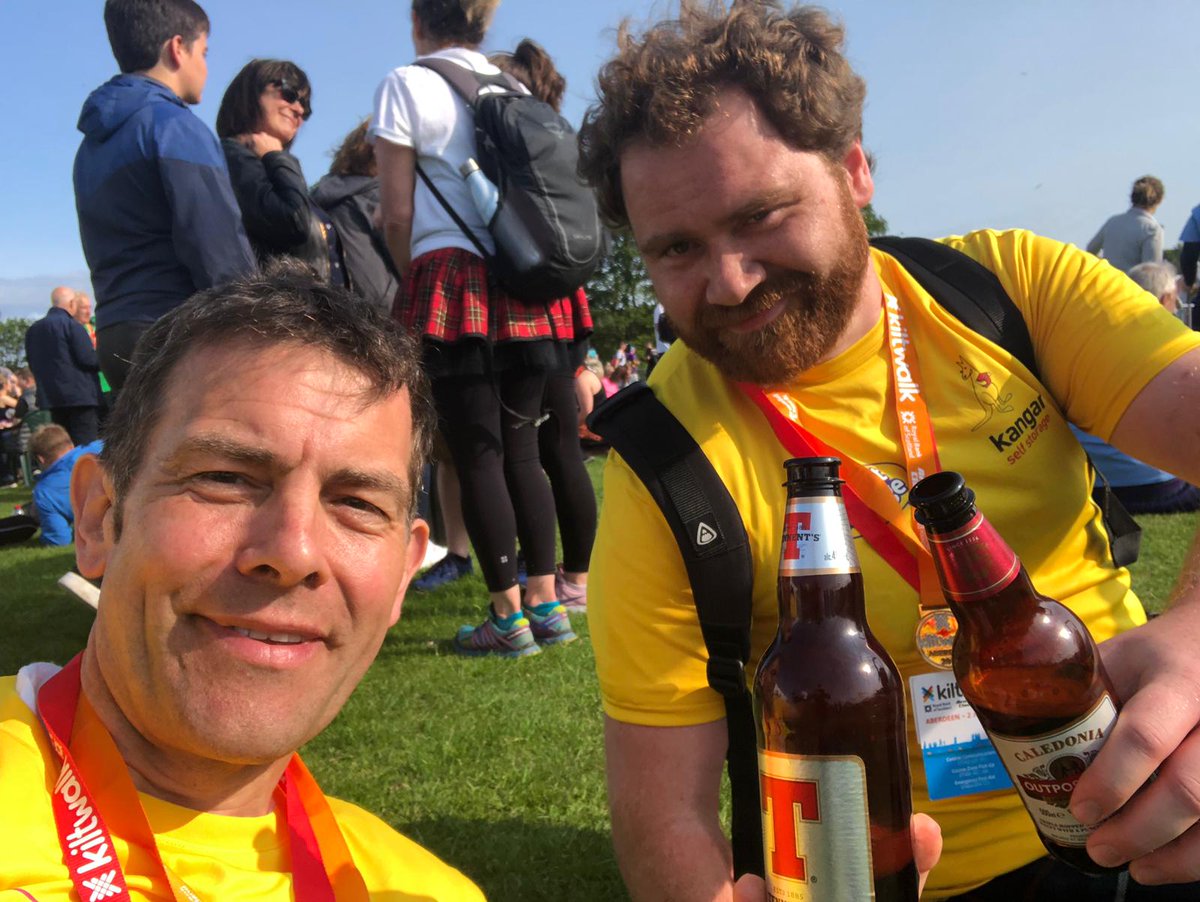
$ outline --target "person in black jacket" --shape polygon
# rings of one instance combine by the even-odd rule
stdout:
[[[81,445],[96,441],[99,432],[98,415],[101,401],[98,374],[100,370],[98,358],[87,331],[74,319],[74,291],[65,287],[56,287],[51,295],[52,306],[45,317],[30,326],[25,335],[26,356],[37,382],[39,398],[37,406],[49,408],[53,421],[66,429],[75,444]]]
[[[368,117],[348,134],[336,152],[329,172],[313,187],[312,198],[333,221],[342,249],[349,285],[356,294],[383,309],[390,310],[398,285],[398,275],[388,253],[382,232],[375,224],[380,201],[380,190],[373,147],[367,140]]]
[[[305,72],[289,60],[254,59],[243,67],[226,90],[217,115],[216,126],[247,235],[260,262],[282,255],[297,257],[312,266],[322,278],[339,285],[346,284],[339,243],[330,218],[310,199],[300,162],[288,152],[303,122],[311,116],[311,87]]]

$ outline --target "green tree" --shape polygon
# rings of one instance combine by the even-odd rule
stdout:
[[[888,234],[888,224],[886,219],[876,213],[873,208],[872,204],[868,203],[861,211],[867,230],[869,236],[874,237]]]
[[[26,362],[24,346],[25,333],[33,320],[21,318],[0,319],[0,365],[13,369],[23,366]]]
[[[653,339],[653,311],[656,299],[641,257],[631,236],[626,232],[615,236],[610,251],[587,286],[590,307],[594,322],[593,345],[603,360],[611,358],[621,342],[632,342],[640,354],[645,344]]]

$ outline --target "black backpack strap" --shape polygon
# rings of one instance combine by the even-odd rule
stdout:
[[[1020,310],[1012,300],[995,274],[971,257],[944,244],[924,238],[884,236],[872,239],[872,245],[894,257],[941,306],[974,331],[1004,348],[1022,363],[1038,381],[1042,381],[1028,329]],[[1088,462],[1094,476],[1094,496],[1100,507],[1113,561],[1118,566],[1129,566],[1138,559],[1142,530],[1117,497],[1089,455]]]
[[[762,843],[755,725],[745,670],[750,654],[753,572],[749,541],[739,510],[714,467],[685,428],[643,382],[635,382],[604,402],[588,418],[589,429],[606,439],[643,482],[671,528],[686,567],[708,656],[707,677],[710,686],[724,697],[728,733],[727,764],[733,799],[732,843],[735,874],[763,873]]]
[[[481,257],[486,261],[491,261],[493,256],[485,248],[482,243],[449,203],[441,192],[437,189],[432,180],[417,162],[415,169],[418,175],[443,208],[478,251]]]
[[[1011,299],[994,273],[969,256],[938,242],[923,238],[886,236],[872,239],[872,244],[897,259],[935,300],[971,329],[1009,351],[1041,382],[1041,377],[1028,329],[1020,310]]]
[[[465,102],[474,113],[480,93],[487,88],[499,88],[508,93],[525,93],[516,79],[504,71],[496,74],[481,73],[443,58],[427,57],[416,60],[413,64],[429,69],[439,74]]]

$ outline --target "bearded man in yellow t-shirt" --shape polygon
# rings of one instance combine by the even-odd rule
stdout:
[[[1069,432],[1068,420],[1154,465],[1197,482],[1200,341],[1111,266],[1072,247],[1024,232],[981,232],[944,240],[994,273],[1026,320],[1040,375],[942,309],[893,257],[870,248],[859,210],[871,200],[874,180],[860,139],[865,86],[842,55],[843,32],[820,9],[737,3],[729,14],[698,10],[639,36],[623,33],[618,57],[601,70],[599,100],[581,129],[582,167],[612,225],[630,227],[657,293],[681,339],[662,360],[648,384],[695,438],[737,503],[749,537],[754,568],[751,670],[776,630],[775,587],[783,513],[782,462],[792,455],[756,403],[765,395],[832,452],[881,476],[902,508],[910,486],[898,405],[907,391],[924,398],[941,468],[963,471],[988,517],[1016,549],[1042,591],[1071,605],[1101,641],[1104,662],[1125,704],[1110,739],[1079,783],[1070,810],[1084,824],[1098,824],[1086,848],[1102,866],[1129,864],[1128,900],[1195,898],[1200,886],[1146,887],[1200,880],[1200,729],[1199,590],[1191,568],[1170,610],[1148,625],[1127,570],[1113,563],[1084,456]],[[614,454],[606,466],[604,507],[594,554],[589,615],[606,718],[607,769],[614,843],[623,875],[634,899],[729,899],[733,893],[730,848],[719,822],[719,789],[726,746],[725,706],[706,681],[707,656],[681,555],[657,506],[624,461]],[[908,725],[915,808],[940,823],[946,845],[925,889],[935,899],[1114,898],[1125,892],[1124,877],[1097,884],[1048,859],[1013,789],[971,775],[928,770],[914,716]],[[919,594],[867,542],[856,541],[866,587],[869,620],[913,689],[942,678],[916,649]]]
[[[363,676],[400,612],[405,590],[424,554],[428,528],[415,515],[415,494],[434,421],[417,348],[385,314],[282,263],[275,271],[201,293],[159,321],[142,338],[110,421],[106,448],[77,462],[72,483],[78,571],[102,582],[96,619],[85,650],[63,668],[35,663],[0,681],[0,899],[135,898],[481,900],[473,883],[368,813],[322,794],[295,751],[329,724]]]

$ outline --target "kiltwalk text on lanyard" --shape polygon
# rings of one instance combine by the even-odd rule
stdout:
[[[81,654],[77,656],[42,686],[37,695],[38,712],[62,767],[53,789],[52,804],[60,845],[78,897],[83,902],[127,902],[131,896],[102,809],[102,802],[111,811],[120,810],[132,828],[125,838],[129,845],[147,850],[177,900],[196,902],[199,898],[163,861],[121,755],[108,735],[92,736],[88,746],[74,756],[70,746],[81,689]],[[289,833],[294,892],[297,902],[367,901],[368,895],[326,799],[298,756],[293,756],[277,789],[278,804],[282,805]],[[103,794],[98,798],[89,786],[100,786]]]
[[[867,543],[918,592],[920,616],[916,634],[917,648],[929,663],[941,669],[950,668],[950,651],[956,625],[943,597],[931,556],[925,548],[920,529],[880,476],[820,440],[802,425],[798,406],[786,391],[766,392],[758,386],[742,383],[738,387],[763,411],[781,443],[795,456],[835,456],[842,459],[841,471],[846,484],[843,493],[850,521]],[[916,350],[909,337],[906,320],[897,298],[887,293],[883,298],[885,335],[893,379],[893,398],[909,487],[940,468],[931,419],[921,391],[921,379]]]

